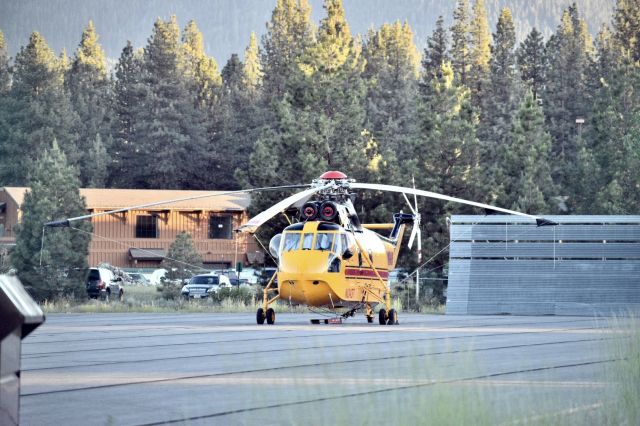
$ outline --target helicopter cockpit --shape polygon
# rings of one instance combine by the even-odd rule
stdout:
[[[298,223],[291,225],[284,230],[282,234],[278,234],[272,238],[269,247],[270,252],[274,258],[280,259],[284,253],[293,252],[327,252],[329,255],[329,265],[328,272],[339,272],[340,268],[340,259],[348,259],[353,253],[351,249],[354,245],[352,238],[343,228],[336,224],[324,222],[309,222],[305,223]]]

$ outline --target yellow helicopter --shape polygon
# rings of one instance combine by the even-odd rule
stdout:
[[[338,171],[327,171],[309,185],[298,185],[245,189],[156,202],[44,223],[45,227],[64,227],[75,221],[137,209],[206,197],[296,188],[308,188],[281,201],[254,217],[235,231],[255,233],[259,227],[277,215],[294,208],[298,211],[299,221],[291,224],[270,240],[269,252],[277,261],[277,270],[263,291],[263,306],[256,311],[257,324],[275,324],[275,310],[270,306],[278,299],[312,307],[325,308],[339,315],[325,322],[339,322],[363,309],[368,322],[374,322],[374,308],[379,304],[385,305],[378,311],[379,324],[398,325],[398,313],[392,308],[389,274],[396,266],[405,226],[410,223],[414,226],[408,243],[411,249],[416,236],[418,240],[418,260],[420,261],[421,238],[417,196],[423,196],[535,219],[539,226],[556,224],[541,217],[414,188],[379,184],[359,183]],[[395,213],[391,224],[361,224],[353,206],[354,190],[388,191],[403,194],[411,213]],[[406,195],[414,195],[413,206]],[[381,234],[384,230],[389,232],[386,236]]]
[[[342,313],[337,319],[353,316],[358,310],[364,310],[368,323],[374,322],[374,307],[379,304],[385,305],[378,312],[379,324],[398,325],[398,313],[392,307],[388,273],[395,268],[406,223],[413,223],[409,247],[418,236],[418,251],[421,247],[420,222],[416,196],[423,196],[460,203],[495,211],[534,218],[539,226],[553,224],[546,219],[528,214],[413,188],[377,184],[357,183],[340,171],[328,171],[313,181],[310,188],[285,199],[254,217],[236,231],[253,233],[264,223],[292,206],[301,205],[299,209],[300,222],[291,224],[270,240],[269,251],[278,262],[278,269],[264,290],[263,305],[256,313],[257,324],[275,324],[275,310],[269,306],[279,299],[313,307],[325,308]],[[412,214],[395,213],[392,224],[361,224],[352,202],[353,191],[359,189],[394,192],[403,194]],[[414,195],[414,205],[410,204],[407,194]],[[391,230],[387,236],[381,234],[382,230]]]

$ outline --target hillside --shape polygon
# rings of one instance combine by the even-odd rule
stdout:
[[[19,2],[3,2],[0,18],[0,29],[4,32],[12,56],[26,43],[31,31],[39,31],[57,52],[64,48],[70,53],[76,49],[83,28],[90,19],[94,21],[103,46],[109,58],[117,58],[129,38],[136,47],[144,45],[151,32],[154,20],[159,16],[165,18],[175,13],[182,27],[191,19],[195,19],[204,36],[207,53],[214,56],[222,66],[232,53],[242,53],[248,42],[250,31],[263,34],[276,0],[217,0],[213,1],[191,0],[153,0],[128,2],[109,0],[52,0],[45,2],[33,0],[24,0]],[[455,0],[405,0],[399,1],[377,0],[344,0],[347,19],[354,33],[365,33],[369,27],[397,20],[407,20],[413,29],[418,47],[423,47],[424,41],[431,32],[439,15],[443,15],[448,26],[451,21]],[[570,4],[572,0],[486,0],[491,28],[494,28],[500,9],[509,6],[514,16],[518,41],[522,40],[533,26],[537,28],[547,37],[558,24],[563,8]],[[576,0],[579,10],[589,24],[590,31],[595,34],[602,23],[608,21],[616,0]],[[313,7],[313,17],[316,22],[324,15],[322,0],[309,0]]]

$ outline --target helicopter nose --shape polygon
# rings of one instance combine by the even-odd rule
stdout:
[[[279,267],[279,271],[294,275],[303,274],[307,275],[315,273],[327,273],[329,254],[328,252],[310,251],[296,251],[298,252],[287,253],[283,255]]]

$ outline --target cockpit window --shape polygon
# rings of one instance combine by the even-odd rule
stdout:
[[[338,255],[342,255],[347,247],[348,247],[347,242],[347,238],[345,234],[338,234],[336,238],[334,247],[333,252],[337,253]]]
[[[301,234],[297,232],[293,233],[285,232],[284,236],[283,249],[284,252],[295,250],[299,249],[300,246]]]
[[[311,233],[305,233],[303,238],[302,245],[302,249],[305,250],[311,250],[312,248],[313,238],[313,234]]]
[[[334,233],[318,233],[316,239],[315,249],[317,250],[326,251],[330,250],[333,244],[333,240],[335,235]]]

